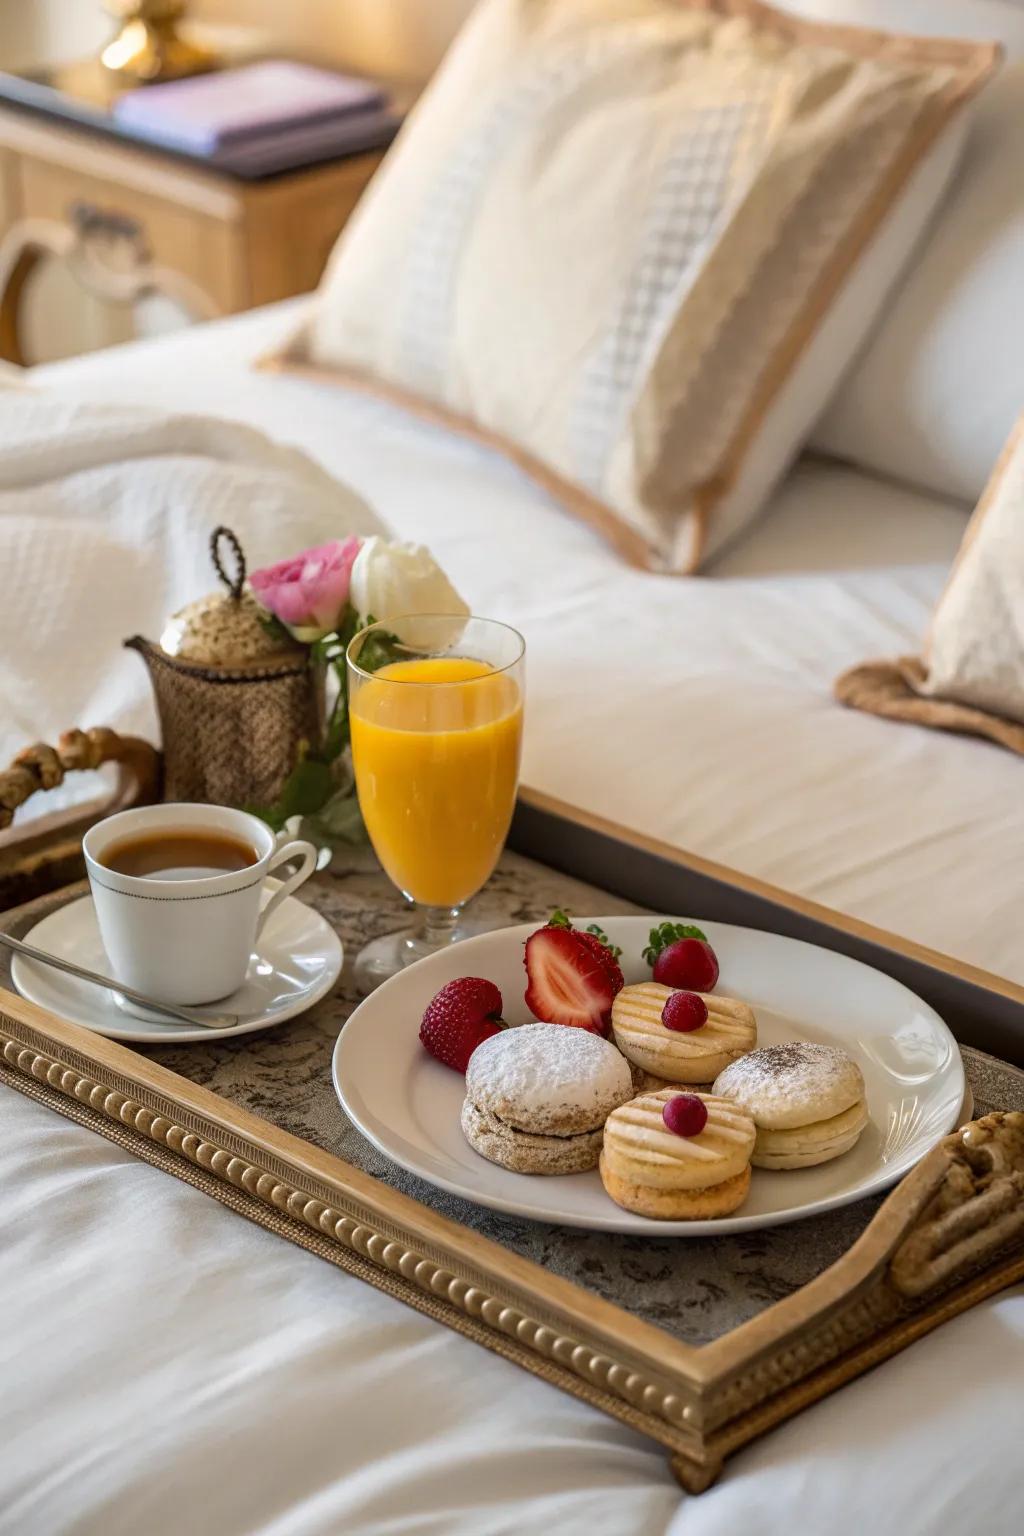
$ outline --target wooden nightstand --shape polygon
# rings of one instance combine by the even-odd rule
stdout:
[[[28,364],[20,337],[20,310],[32,271],[50,255],[65,261],[84,290],[125,306],[153,293],[166,295],[195,320],[223,316],[315,288],[334,242],[382,158],[385,147],[262,179],[248,179],[213,168],[206,162],[127,140],[108,117],[96,65],[67,68],[43,82],[0,75],[0,359]]]

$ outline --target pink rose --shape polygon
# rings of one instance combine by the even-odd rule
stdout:
[[[351,572],[362,541],[352,535],[344,541],[335,541],[306,551],[290,559],[251,573],[248,581],[259,604],[282,622],[300,642],[309,644],[332,632],[339,623],[349,599]]]

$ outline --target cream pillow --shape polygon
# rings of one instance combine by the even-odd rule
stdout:
[[[1024,400],[1024,37],[1024,4],[989,0],[801,0],[791,0],[795,7],[832,22],[855,11],[863,24],[995,40],[1005,49],[1006,63],[972,112],[967,150],[920,251],[886,301],[872,333],[813,432],[810,445],[878,473],[975,504]]]
[[[935,611],[922,657],[871,663],[851,670],[837,681],[839,701],[886,716],[944,729],[983,735],[1024,754],[1024,419],[1020,417],[969,524],[949,580]]]
[[[934,615],[925,651],[926,674],[917,688],[923,695],[953,700],[1024,724],[1024,417],[1020,419],[970,521],[948,585]]]
[[[637,565],[688,573],[749,522],[810,430],[931,212],[952,170],[961,131],[958,111],[994,68],[998,50],[990,45],[913,39],[803,22],[747,0],[481,0],[332,256],[313,316],[284,359],[293,366],[332,370],[495,444],[528,468],[570,509],[596,526]]]

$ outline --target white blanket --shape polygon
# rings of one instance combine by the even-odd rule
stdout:
[[[361,498],[335,481],[302,452],[274,444],[262,433],[239,424],[207,418],[61,400],[48,393],[5,389],[0,398],[0,545],[4,598],[0,608],[0,651],[5,663],[0,684],[0,751],[4,758],[29,740],[52,737],[71,726],[107,724],[153,737],[156,729],[148,682],[138,658],[122,650],[122,640],[138,632],[158,639],[165,615],[219,585],[210,564],[209,537],[216,524],[228,524],[237,534],[253,567],[331,538],[384,530]]]
[[[696,1500],[681,1494],[659,1446],[484,1350],[5,1087],[0,1088],[0,1297],[0,1536],[446,1536],[967,1536],[1008,1536],[1019,1531],[1019,1440],[1024,1291],[1008,1292],[955,1321],[733,1458],[720,1484]]]

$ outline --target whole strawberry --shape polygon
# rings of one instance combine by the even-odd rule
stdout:
[[[713,990],[719,978],[719,966],[717,958],[703,931],[693,925],[666,922],[651,930],[648,946],[643,950],[643,958],[652,966],[653,980],[673,988],[699,993],[707,993]]]
[[[445,1065],[464,1074],[473,1051],[485,1040],[506,1027],[501,1015],[503,1006],[501,992],[491,981],[482,978],[467,977],[449,981],[434,997],[424,1013],[418,1037],[426,1050]]]

